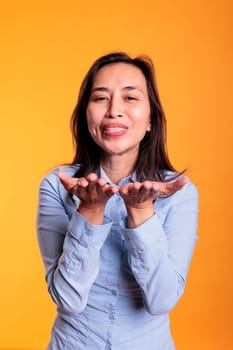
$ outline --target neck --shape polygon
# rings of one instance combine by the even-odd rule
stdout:
[[[128,176],[134,171],[135,167],[135,163],[136,161],[134,159],[129,161],[128,157],[124,159],[123,160],[124,157],[119,155],[115,155],[108,158],[101,159],[101,165],[105,172],[109,178],[114,184],[118,184],[120,180]]]

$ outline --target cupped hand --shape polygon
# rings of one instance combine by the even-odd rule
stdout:
[[[160,197],[164,197],[169,196],[179,190],[188,182],[188,178],[180,178],[172,183],[164,182],[159,182],[149,181],[130,183],[124,185],[118,190],[123,199],[125,203],[127,211],[128,217],[128,227],[131,228],[136,227],[142,224],[156,213],[153,204],[154,200]]]
[[[154,210],[153,201],[160,197],[166,197],[171,195],[182,188],[188,181],[184,176],[173,182],[157,182],[151,181],[137,182],[125,184],[119,187],[107,184],[105,179],[99,178],[95,173],[91,173],[86,177],[76,178],[70,177],[65,173],[61,171],[57,174],[61,182],[67,191],[72,193],[80,199],[80,203],[78,211],[91,222],[97,224],[103,224],[104,211],[107,202],[118,190],[125,203],[128,215],[128,221],[129,227],[136,227],[142,223],[154,214]]]
[[[67,191],[72,193],[78,197],[83,204],[87,207],[93,208],[93,207],[101,205],[105,205],[109,198],[113,196],[118,190],[118,187],[107,184],[105,179],[99,178],[95,173],[91,173],[86,177],[76,178],[70,177],[64,172],[61,171],[57,174],[61,182]]]
[[[144,207],[148,203],[152,203],[156,199],[160,197],[166,197],[171,195],[182,188],[188,181],[187,177],[182,177],[173,182],[166,182],[148,181],[140,182],[128,183],[122,186],[119,190],[119,192],[124,200],[126,205],[134,207]]]
[[[82,216],[92,223],[100,225],[104,223],[104,212],[107,201],[118,191],[118,187],[107,184],[105,179],[99,177],[94,173],[90,173],[87,177],[75,178],[69,177],[65,172],[59,172],[58,176],[61,182],[67,191],[72,193],[80,199],[80,203],[77,209]]]

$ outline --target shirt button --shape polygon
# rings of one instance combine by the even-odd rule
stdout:
[[[111,294],[114,296],[117,296],[117,294],[116,290],[111,290]]]

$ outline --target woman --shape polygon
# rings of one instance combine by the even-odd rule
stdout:
[[[184,175],[176,173],[170,162],[166,150],[165,119],[154,78],[153,66],[149,59],[137,58],[133,59],[124,53],[114,53],[99,58],[91,67],[82,84],[77,105],[72,116],[72,128],[76,151],[74,159],[70,166],[55,169],[43,179],[40,188],[37,223],[38,237],[42,257],[45,267],[48,290],[57,306],[57,315],[53,328],[48,350],[78,350],[89,349],[136,350],[142,348],[146,350],[173,350],[174,346],[169,325],[169,311],[174,307],[184,291],[186,277],[196,240],[197,218],[197,192],[195,187]]]

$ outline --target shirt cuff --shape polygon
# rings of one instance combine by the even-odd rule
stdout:
[[[166,237],[163,229],[162,228],[161,223],[157,214],[154,214],[154,215],[141,225],[135,228],[123,228],[123,232],[124,234],[129,248],[146,247],[150,248],[150,247],[159,242],[163,244],[166,244]]]
[[[98,225],[91,223],[85,218],[77,211],[75,211],[68,225],[68,231],[72,237],[78,240],[81,245],[86,246],[102,246],[107,237],[112,225],[112,221],[108,217],[104,217],[104,222],[102,225]]]

